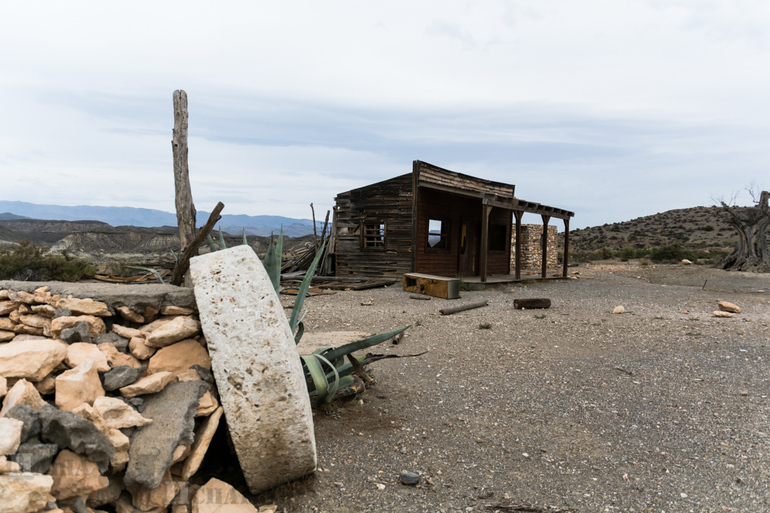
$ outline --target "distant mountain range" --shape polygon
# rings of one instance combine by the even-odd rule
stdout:
[[[70,221],[100,221],[113,226],[130,226],[150,228],[168,226],[177,226],[176,214],[158,210],[128,207],[68,206],[34,204],[20,201],[0,201],[0,220],[29,219]],[[217,227],[230,234],[241,235],[245,229],[246,235],[268,236],[272,233],[278,234],[282,226],[285,237],[299,237],[313,233],[313,220],[262,215],[258,216],[224,214]],[[197,223],[200,227],[205,224],[210,213],[198,211],[197,216]],[[319,236],[323,227],[323,222],[316,222]]]

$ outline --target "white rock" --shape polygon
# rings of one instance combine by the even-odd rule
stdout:
[[[193,309],[171,305],[167,305],[162,308],[160,313],[165,316],[180,315],[192,315],[196,313]]]
[[[193,339],[187,339],[175,343],[160,349],[150,358],[147,373],[152,374],[158,372],[167,371],[171,372],[176,376],[186,371],[193,365],[199,365],[206,369],[211,369],[211,361],[207,351],[203,346]]]
[[[146,345],[154,348],[164,347],[179,341],[193,337],[200,331],[200,324],[195,320],[190,317],[179,316],[152,331],[146,338]]]
[[[14,472],[18,472],[21,470],[21,466],[17,463],[12,461],[7,460],[6,456],[0,456],[0,474],[4,474]]]
[[[50,329],[51,323],[51,319],[45,316],[37,314],[32,314],[30,315],[20,315],[20,321],[25,325],[36,328],[46,328]]]
[[[114,368],[120,366],[129,366],[135,368],[140,367],[141,363],[133,355],[120,352],[115,346],[114,344],[106,342],[98,345],[98,348],[105,357],[109,367]]]
[[[620,305],[615,307],[612,312],[614,314],[623,314],[625,311],[624,306]]]
[[[83,315],[79,316],[72,316],[58,317],[51,320],[51,336],[54,338],[59,338],[63,329],[75,327],[82,322],[88,323],[89,327],[89,333],[91,337],[96,337],[97,335],[106,333],[106,326],[103,320],[99,317],[88,315]]]
[[[119,399],[111,397],[98,397],[94,402],[93,406],[99,413],[108,427],[119,429],[133,427],[143,426],[151,423],[153,421],[144,417],[137,411],[129,405]]]
[[[129,345],[129,350],[132,355],[139,360],[144,360],[148,359],[155,353],[156,349],[146,345],[145,337],[141,336],[130,338]]]
[[[211,392],[207,390],[204,394],[199,401],[198,407],[195,416],[197,417],[210,415],[214,411],[219,407],[219,403],[216,398]]]
[[[0,410],[0,417],[4,416],[7,410],[18,404],[27,404],[35,411],[37,411],[47,404],[42,398],[33,384],[24,379],[19,379],[8,392],[4,398],[2,410]]]
[[[48,502],[54,500],[50,493],[53,483],[53,478],[48,475],[26,472],[20,472],[0,475],[0,504],[4,513],[29,513],[44,510]]]
[[[9,299],[16,302],[28,304],[34,304],[35,302],[34,295],[29,293],[25,291],[10,291],[9,294]]]
[[[96,398],[105,395],[94,361],[91,359],[86,359],[76,367],[64,372],[56,377],[55,402],[56,406],[60,409],[68,411],[72,411],[80,405],[84,403],[92,405]]]
[[[250,491],[254,494],[314,472],[316,464],[316,451],[311,406],[297,348],[281,303],[262,264],[250,247],[244,245],[191,258],[190,267],[196,300],[212,361],[212,368],[234,446]]]
[[[198,490],[192,500],[192,513],[258,513],[258,511],[246,498],[230,485],[213,477],[203,486]]]
[[[127,327],[117,324],[113,324],[112,331],[118,335],[125,338],[129,340],[134,337],[142,336],[142,332],[138,329]]]
[[[51,492],[57,500],[61,500],[86,495],[109,486],[109,478],[100,475],[97,465],[86,458],[65,449],[60,451],[48,472],[53,479],[53,485]]]
[[[727,301],[719,301],[718,306],[719,310],[726,312],[735,313],[741,313],[742,309],[735,304]]]
[[[24,423],[20,420],[2,417],[0,420],[0,456],[3,456],[13,454],[17,452],[20,442],[21,433]]]
[[[175,379],[174,375],[170,372],[164,371],[141,378],[132,384],[119,389],[122,396],[129,398],[159,392]]]
[[[67,345],[60,341],[34,336],[18,336],[13,341],[0,345],[0,375],[10,378],[15,377],[22,378],[32,381],[40,381],[64,360],[67,354]]]
[[[0,301],[0,316],[8,315],[11,312],[18,309],[20,304],[13,301],[6,300],[4,301]]]
[[[129,321],[134,323],[141,324],[145,322],[143,315],[137,312],[126,306],[121,306],[116,309],[121,317]]]
[[[105,303],[96,301],[89,298],[83,299],[69,298],[59,300],[57,307],[61,309],[67,309],[76,314],[87,315],[91,315],[99,317],[110,317],[111,315],[109,309]]]
[[[64,362],[72,369],[77,366],[87,359],[92,359],[97,372],[106,372],[111,369],[106,356],[97,346],[91,343],[77,342],[69,345],[67,349],[67,355]]]

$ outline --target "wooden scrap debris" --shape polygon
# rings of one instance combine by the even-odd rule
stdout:
[[[115,275],[108,275],[98,274],[94,276],[94,279],[101,281],[113,283],[135,283],[150,282],[152,283],[157,282],[157,278],[152,272],[148,272],[138,276],[123,277]],[[171,271],[164,269],[159,269],[157,272],[165,279],[172,275]]]
[[[389,286],[395,283],[395,280],[389,279],[372,279],[359,282],[323,282],[318,284],[318,286],[325,289],[340,290],[354,290],[356,291]]]
[[[307,292],[306,297],[316,296],[319,295],[324,295],[333,294],[336,292],[327,291],[317,287],[310,287]],[[300,290],[297,288],[285,288],[281,290],[281,294],[292,295],[296,296]]]

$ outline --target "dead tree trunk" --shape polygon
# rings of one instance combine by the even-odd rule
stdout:
[[[172,142],[175,185],[175,202],[180,240],[180,253],[184,252],[185,248],[192,242],[195,237],[196,212],[192,196],[189,177],[187,135],[188,125],[187,94],[182,90],[178,90],[173,93],[174,113],[174,125]]]
[[[770,255],[767,244],[766,231],[770,221],[770,207],[767,203],[770,199],[770,192],[763,190],[755,207],[740,208],[721,202],[722,208],[727,215],[727,220],[738,232],[738,241],[733,251],[718,264],[719,268],[743,271],[766,272],[770,271]]]

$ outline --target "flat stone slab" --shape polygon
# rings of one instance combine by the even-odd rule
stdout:
[[[142,427],[133,434],[129,451],[129,461],[125,479],[126,484],[139,483],[150,489],[155,489],[160,485],[164,475],[173,463],[173,451],[180,445],[191,445],[194,440],[194,417],[198,401],[206,389],[202,381],[189,381],[171,384],[159,393],[147,397],[143,414],[144,418],[153,419],[152,423]]]
[[[263,266],[252,249],[246,245],[231,248],[192,258],[190,268],[202,328],[207,340],[214,375],[231,437],[250,491],[255,494],[313,472],[316,466],[316,450],[311,405],[297,348],[281,303]]]

